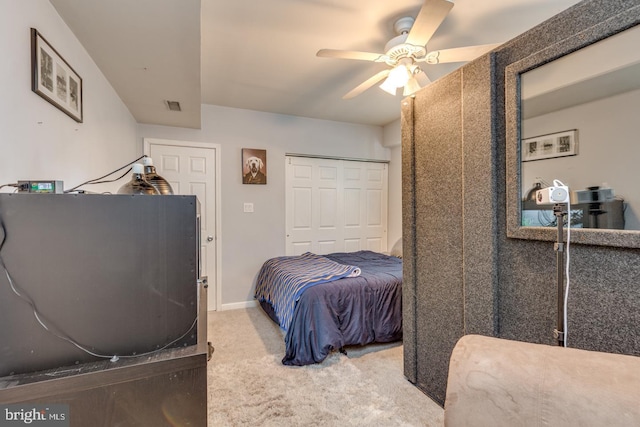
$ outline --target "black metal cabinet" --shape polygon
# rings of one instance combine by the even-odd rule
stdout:
[[[65,403],[70,405],[72,425],[167,425],[173,416],[183,425],[206,425],[206,288],[199,281],[199,206],[195,196],[17,194],[0,194],[0,217],[3,225],[4,243],[0,252],[6,269],[0,272],[0,403],[32,402]],[[96,357],[88,352],[105,356],[119,356],[117,361]],[[59,337],[65,337],[83,347],[86,351]],[[38,319],[51,330],[46,331]]]

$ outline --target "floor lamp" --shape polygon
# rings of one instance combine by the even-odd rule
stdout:
[[[553,186],[536,191],[536,204],[554,204],[553,210],[557,225],[557,239],[553,249],[556,251],[557,275],[557,327],[554,331],[554,336],[557,340],[559,346],[565,346],[566,340],[566,328],[564,316],[564,278],[564,262],[565,246],[563,236],[564,217],[569,208],[565,209],[565,206],[570,206],[569,188],[558,180],[553,180]]]
[[[559,346],[565,346],[564,303],[564,257],[565,247],[563,237],[564,216],[567,212],[563,203],[555,203],[553,210],[557,224],[557,239],[553,249],[556,251],[557,275],[557,327],[554,331],[554,336],[557,340]]]

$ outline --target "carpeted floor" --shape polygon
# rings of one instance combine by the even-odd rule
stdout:
[[[216,349],[208,367],[208,392],[209,426],[382,426],[443,426],[443,410],[404,378],[402,368],[402,347],[399,343],[348,349],[348,356],[338,353],[332,354],[323,363],[302,367],[291,367],[280,364],[284,353],[284,344],[282,332],[258,307],[238,310],[209,313],[208,337]]]

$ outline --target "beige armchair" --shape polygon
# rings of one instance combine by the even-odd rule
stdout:
[[[445,406],[445,427],[463,426],[467,427],[566,426],[586,427],[640,426],[640,357],[605,353],[506,340],[475,335],[467,335],[460,339],[454,348],[450,361]]]

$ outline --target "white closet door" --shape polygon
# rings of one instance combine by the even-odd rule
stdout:
[[[298,255],[308,251],[320,254],[345,251],[350,252],[366,249],[381,252],[387,250],[387,164],[380,163],[286,156],[286,255]]]
[[[378,252],[387,251],[388,182],[387,169],[387,164],[367,162],[344,161],[343,195],[344,199],[344,235],[345,251],[350,252],[366,249]]]

